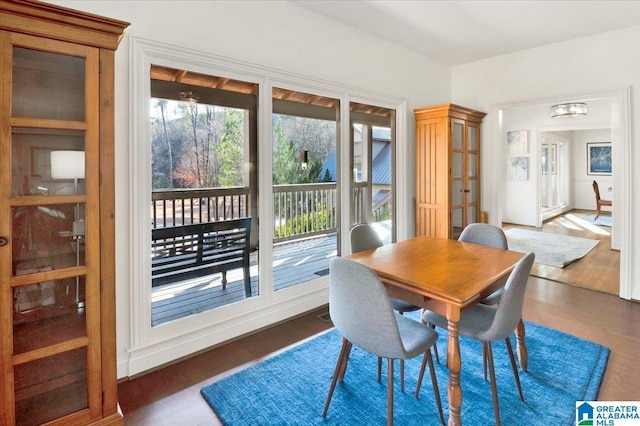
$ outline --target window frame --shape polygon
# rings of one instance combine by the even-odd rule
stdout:
[[[277,87],[308,92],[339,99],[342,106],[352,101],[394,109],[396,113],[396,129],[398,170],[404,170],[412,164],[409,157],[407,131],[409,120],[405,99],[367,91],[334,83],[216,55],[137,37],[131,37],[130,60],[130,90],[129,197],[129,282],[119,289],[129,293],[129,319],[118,323],[120,327],[127,327],[129,333],[128,360],[119,376],[131,376],[165,363],[321,306],[328,302],[328,277],[308,286],[296,286],[290,291],[272,292],[272,244],[263,244],[260,248],[259,275],[260,289],[257,297],[151,328],[151,302],[150,251],[151,227],[148,209],[151,199],[150,126],[149,122],[150,74],[151,64],[164,66],[255,83],[258,87],[258,216],[263,222],[273,216],[271,180],[272,160],[272,88]],[[407,218],[402,229],[398,228],[398,239],[404,239],[412,234],[411,196],[406,193],[400,194],[396,193],[397,214]],[[338,146],[340,158],[349,158],[349,108],[341,108]],[[339,204],[349,206],[349,184],[338,182]],[[262,226],[259,233],[259,241],[273,241],[273,227]],[[412,187],[409,174],[397,177],[397,187]],[[349,218],[348,209],[343,208],[339,218],[341,227],[348,226]],[[348,234],[343,232],[339,236],[342,247],[348,247]],[[348,160],[340,163],[341,176],[345,176]]]

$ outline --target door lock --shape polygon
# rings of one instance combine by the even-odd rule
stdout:
[[[7,245],[8,243],[8,239],[4,237],[0,237],[0,247],[3,246]]]

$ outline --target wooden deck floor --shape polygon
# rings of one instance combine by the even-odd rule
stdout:
[[[167,284],[152,288],[152,326],[154,326],[229,304],[244,300],[245,296],[242,269],[227,272],[228,281],[226,289],[222,290],[221,274],[215,274],[179,282]],[[327,235],[274,245],[273,265],[274,269],[274,287],[276,291],[306,282],[327,274],[330,260],[337,255],[336,233]],[[253,297],[259,295],[258,269],[259,251],[252,253],[250,271]]]

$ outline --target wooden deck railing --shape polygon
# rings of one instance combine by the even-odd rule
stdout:
[[[250,187],[229,187],[227,188],[191,189],[182,189],[152,192],[152,204],[151,208],[153,229],[158,228],[235,219],[249,217],[249,201]]]
[[[315,183],[311,184],[283,185],[274,185],[273,190],[274,222],[274,242],[285,241],[315,235],[333,232],[337,231],[336,188],[336,183]]]
[[[153,229],[250,217],[250,187],[230,187],[228,188],[193,189],[179,189],[153,192],[151,209]],[[274,242],[286,241],[321,234],[331,233],[337,231],[337,202],[336,183],[320,183],[273,186],[274,228]],[[354,203],[354,223],[364,221],[366,206],[364,206],[364,184],[355,186],[353,191]],[[377,221],[390,209],[391,197],[386,197],[374,207],[372,218]]]

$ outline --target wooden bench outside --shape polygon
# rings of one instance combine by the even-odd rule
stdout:
[[[249,267],[251,218],[230,220],[154,229],[152,231],[152,286],[156,286],[185,279],[216,273],[222,273],[222,288],[226,289],[227,280],[226,275],[227,271],[239,268],[243,268],[245,292],[247,298],[252,294]]]

